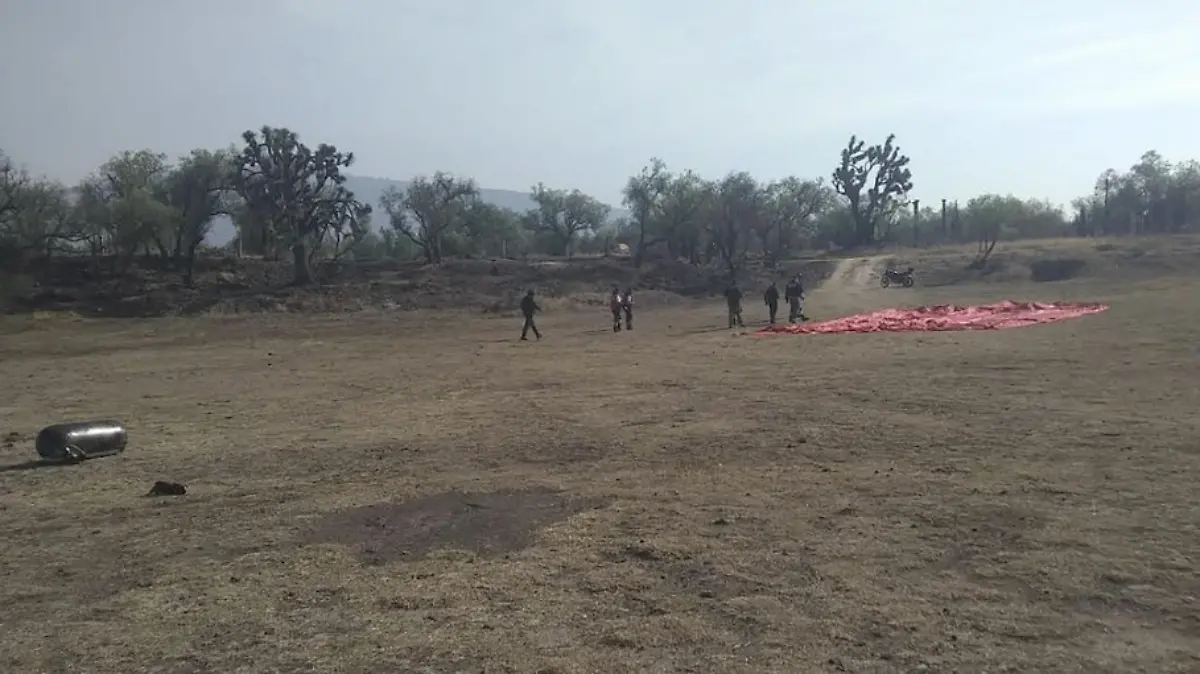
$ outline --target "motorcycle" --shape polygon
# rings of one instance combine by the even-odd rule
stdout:
[[[881,278],[881,286],[886,289],[893,284],[898,284],[908,288],[914,286],[913,269],[911,267],[906,270],[901,270],[889,268],[885,270]]]

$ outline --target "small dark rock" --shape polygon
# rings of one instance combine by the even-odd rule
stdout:
[[[167,496],[182,495],[186,494],[186,489],[184,485],[177,483],[162,481],[156,481],[146,496]]]

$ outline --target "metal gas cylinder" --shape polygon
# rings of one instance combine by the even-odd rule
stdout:
[[[127,441],[127,432],[119,422],[108,420],[92,421],[63,423],[49,426],[40,431],[35,440],[35,448],[41,458],[48,461],[65,462],[72,462],[112,455],[124,451]]]

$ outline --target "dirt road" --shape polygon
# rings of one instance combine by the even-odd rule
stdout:
[[[870,292],[878,289],[877,279],[883,262],[883,256],[873,256],[860,258],[850,258],[839,261],[832,274],[813,295],[814,308],[820,307],[822,314],[831,313],[846,313],[870,308],[876,305],[880,300],[877,293]]]

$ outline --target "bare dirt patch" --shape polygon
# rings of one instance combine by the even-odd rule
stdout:
[[[333,543],[352,547],[367,564],[417,560],[436,549],[450,548],[465,550],[484,557],[515,551],[531,545],[538,530],[589,508],[600,507],[602,500],[573,498],[554,490],[538,488],[484,493],[447,492],[398,503],[371,505],[333,514],[307,539],[309,543]]]
[[[863,308],[872,304],[872,295],[878,296],[879,285],[878,280],[884,260],[883,256],[838,259],[827,277],[819,286],[821,298],[846,309],[854,309]],[[809,288],[809,295],[814,290]]]
[[[1200,259],[1200,237],[1193,235],[1099,239],[1085,238],[1001,241],[982,268],[968,269],[968,264],[975,258],[974,246],[948,246],[898,252],[891,258],[896,266],[915,266],[919,285],[927,288],[971,284],[1021,284],[1033,280],[1114,279],[1146,281],[1167,276],[1195,276],[1198,270],[1195,260]],[[1064,264],[1059,260],[1075,260]]]

